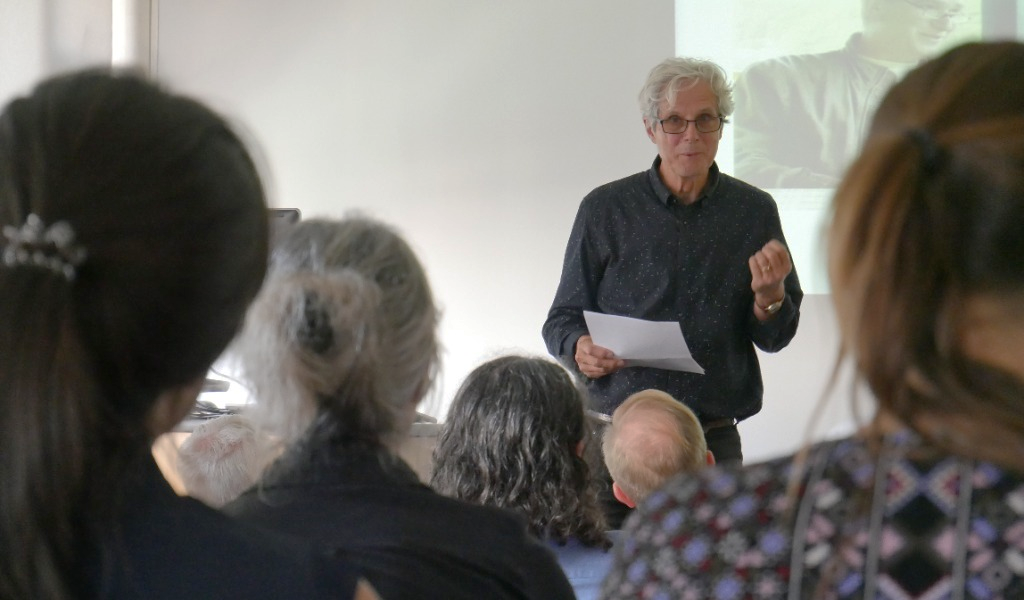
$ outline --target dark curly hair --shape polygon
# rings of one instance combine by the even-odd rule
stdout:
[[[609,547],[605,523],[587,465],[582,457],[580,443],[590,443],[585,425],[583,393],[561,366],[543,359],[515,356],[504,356],[485,363],[471,372],[455,395],[433,455],[434,467],[431,484],[439,493],[469,502],[511,509],[525,515],[532,533],[539,537],[562,543],[573,537],[590,546]]]

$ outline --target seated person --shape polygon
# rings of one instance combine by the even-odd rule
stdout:
[[[183,442],[178,450],[177,459],[178,473],[189,495],[215,508],[220,508],[254,485],[259,479],[264,468],[274,456],[274,445],[268,437],[256,430],[248,418],[241,414],[231,414],[214,418],[199,424]]]
[[[583,392],[575,386],[567,371],[547,359],[507,356],[488,361],[470,373],[455,395],[434,452],[434,467],[431,484],[441,494],[476,503],[515,510],[526,518],[531,531],[553,548],[579,599],[596,597],[611,560],[609,540],[587,464],[582,457],[586,440]]]
[[[650,389],[633,394],[613,412],[611,425],[605,429],[603,443],[605,461],[613,482],[612,487],[615,498],[632,509],[653,491],[677,474],[694,472],[714,463],[714,457],[707,447],[703,430],[695,414],[687,407],[665,392]]]
[[[148,598],[376,598],[351,569],[300,544],[237,523],[197,501],[177,496],[159,471],[149,450],[154,439],[176,425],[194,405],[208,368],[233,337],[264,278],[267,259],[267,210],[260,178],[246,149],[224,120],[194,100],[170,94],[140,77],[99,70],[65,74],[40,83],[29,96],[12,100],[0,118],[0,486],[0,598]]]
[[[250,414],[261,428],[284,441],[285,452],[267,469],[262,481],[223,509],[245,522],[305,539],[357,565],[384,598],[447,599],[572,598],[572,590],[551,553],[528,534],[521,520],[510,512],[463,503],[434,493],[394,451],[409,433],[418,404],[430,388],[439,360],[437,333],[438,313],[422,266],[404,240],[384,224],[364,218],[349,218],[338,221],[310,219],[294,225],[276,244],[268,280],[249,313],[235,351],[256,404]]]
[[[606,598],[677,597],[680,589],[695,597],[770,598],[1024,598],[1020,534],[1024,525],[1024,260],[1024,78],[1006,75],[1024,72],[1024,45],[1013,42],[962,45],[916,68],[888,92],[873,119],[865,146],[836,191],[829,234],[829,271],[843,355],[851,359],[857,378],[872,390],[877,408],[874,419],[855,435],[806,447],[800,453],[738,470],[711,469],[672,481],[640,507],[624,532],[626,539],[603,589]]]

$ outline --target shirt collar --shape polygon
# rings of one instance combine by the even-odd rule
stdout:
[[[673,199],[678,200],[660,179],[659,170],[662,161],[659,155],[654,160],[651,168],[648,172],[648,177],[655,193],[661,202],[666,206],[672,207],[673,203]],[[695,204],[699,203],[706,198],[711,198],[717,189],[720,179],[720,172],[717,166],[717,162],[713,162],[709,170],[708,179]]]

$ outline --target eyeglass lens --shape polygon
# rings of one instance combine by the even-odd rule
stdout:
[[[709,115],[701,115],[696,119],[688,120],[674,115],[660,121],[663,129],[664,133],[676,134],[684,132],[691,122],[693,123],[697,130],[702,133],[711,133],[720,129],[723,121],[720,117]]]

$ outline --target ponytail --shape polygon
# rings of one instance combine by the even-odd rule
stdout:
[[[70,284],[59,275],[40,269],[0,269],[0,315],[8,316],[0,321],[0,346],[5,353],[0,367],[0,555],[0,597],[54,599],[71,597],[81,575],[77,568],[84,523],[75,516],[89,513],[99,503],[89,491],[95,486],[110,485],[110,444],[100,433],[107,418],[90,373],[90,359],[84,352],[75,327]]]

